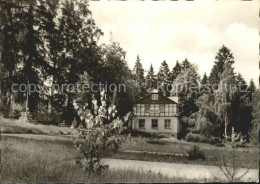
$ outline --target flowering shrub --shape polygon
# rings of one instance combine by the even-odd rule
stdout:
[[[82,129],[77,129],[79,130],[78,135],[74,142],[74,144],[80,153],[77,159],[76,163],[88,173],[95,173],[100,174],[103,170],[109,167],[106,165],[102,165],[101,161],[102,155],[106,152],[111,150],[116,151],[120,142],[121,142],[123,138],[120,134],[123,130],[123,121],[117,115],[116,105],[110,104],[112,105],[107,105],[108,100],[104,91],[100,91],[100,101],[96,100],[93,95],[91,102],[91,106],[87,104],[83,106],[79,106],[76,100],[74,101],[73,105],[79,116],[81,121],[85,123],[86,128]]]

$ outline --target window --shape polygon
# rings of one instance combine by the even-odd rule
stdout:
[[[158,119],[152,119],[152,128],[158,128]]]
[[[145,119],[139,119],[139,128],[145,128]]]
[[[155,104],[154,110],[159,110],[159,104]]]
[[[171,127],[171,120],[169,119],[165,119],[164,124],[165,129],[170,129]]]
[[[167,103],[165,106],[165,112],[168,113],[169,111],[169,105]]]
[[[143,104],[141,104],[140,108],[140,112],[143,113],[145,112],[145,105]]]
[[[177,113],[177,108],[176,104],[174,104],[173,109],[174,113]]]
[[[154,100],[158,100],[158,94],[152,94],[151,99]]]
[[[172,113],[173,111],[173,104],[170,104],[169,107],[169,112]]]
[[[164,104],[160,104],[160,112],[163,113],[165,112],[165,108]]]
[[[150,106],[150,110],[159,110],[159,104],[151,104]]]
[[[140,112],[140,106],[141,105],[137,104],[136,109],[136,113],[139,114]]]
[[[150,105],[149,104],[145,104],[145,112],[148,113],[149,113]]]

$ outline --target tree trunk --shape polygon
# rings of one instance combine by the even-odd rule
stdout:
[[[26,105],[25,110],[26,108],[25,113],[26,118],[27,116],[28,110],[28,106],[29,102],[28,104],[29,99],[29,95],[28,92],[29,94],[28,90],[29,84],[29,80],[28,83],[26,95]]]
[[[227,127],[228,123],[227,122],[227,118],[225,116],[225,126],[224,135],[227,140]]]
[[[115,105],[117,97],[117,86],[114,91],[112,101],[112,105]]]

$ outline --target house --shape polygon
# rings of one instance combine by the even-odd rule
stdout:
[[[164,96],[155,89],[148,94],[148,95],[141,99],[136,103],[134,107],[134,111],[132,121],[132,129],[143,131],[147,132],[168,134],[178,138],[180,137],[181,129],[181,125],[179,121],[177,105],[178,103],[178,97],[168,97],[168,98]]]

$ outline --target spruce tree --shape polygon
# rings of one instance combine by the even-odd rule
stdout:
[[[249,93],[249,98],[252,103],[253,100],[253,95],[256,90],[256,87],[254,82],[253,79],[251,79],[247,90]]]
[[[178,59],[177,61],[171,72],[171,82],[173,82],[177,77],[180,73],[182,68],[181,65],[180,66]]]
[[[206,72],[203,76],[203,77],[200,82],[201,84],[200,92],[203,92],[201,94],[206,92],[210,92],[210,90],[208,88],[208,78],[206,74]]]
[[[206,74],[206,72],[203,76],[202,81],[201,79],[201,83],[202,85],[206,85],[208,82],[208,78]]]
[[[136,61],[135,65],[133,69],[133,74],[135,78],[138,82],[143,83],[144,81],[144,71],[143,67],[141,63],[141,61],[139,57],[139,55],[137,55]]]
[[[215,57],[215,64],[214,64],[209,77],[209,82],[211,86],[216,85],[214,84],[219,84],[220,79],[220,75],[224,70],[224,64],[228,63],[232,65],[234,62],[234,58],[232,53],[231,50],[224,45],[218,50],[218,51]]]
[[[39,35],[40,33],[39,29],[36,27],[39,23],[37,18],[35,8],[36,10],[36,2],[30,4],[27,12],[24,13],[26,14],[25,21],[25,29],[27,30],[24,37],[23,50],[23,78],[23,83],[27,84],[32,84],[43,85],[44,79],[42,76],[43,74],[44,68],[46,68],[47,64],[44,60],[44,53],[42,53],[40,49],[42,44],[44,44]],[[27,101],[28,109],[29,111],[33,111],[37,108],[40,101],[40,94],[35,92],[29,95],[29,97],[27,93]]]
[[[59,6],[60,4],[58,0],[56,1],[40,1],[38,6],[36,7],[36,11],[39,21],[39,30],[41,31],[40,38],[45,44],[41,45],[41,49],[45,54],[44,59],[46,63],[50,66],[44,70],[46,77],[46,79],[50,80],[51,84],[55,84],[63,85],[62,74],[60,71],[63,67],[62,59],[60,55],[62,50],[61,41],[60,30],[59,30],[57,17]],[[47,96],[49,100],[48,106],[51,111],[55,109],[58,111],[62,111],[61,104],[64,103],[61,95],[51,88],[51,93]],[[50,88],[50,85],[45,87]]]
[[[14,95],[11,89],[12,84],[15,82],[16,65],[18,64],[19,59],[17,54],[19,50],[17,36],[18,38],[17,20],[15,17],[16,12],[15,9],[10,6],[9,6],[2,2],[1,7],[1,61],[1,79],[0,77],[1,85],[1,102],[4,106],[1,105],[2,109],[11,109],[14,102]]]
[[[246,82],[243,77],[239,72],[238,75],[236,77],[236,84],[238,85],[240,92],[242,92],[246,90],[247,86]]]
[[[188,69],[191,65],[191,64],[186,57],[185,59],[181,64],[181,69],[184,70]]]
[[[136,100],[142,97],[143,97],[146,92],[145,80],[144,75],[144,71],[143,67],[141,63],[141,61],[138,55],[137,56],[135,65],[133,69],[133,76],[135,81],[136,87]]]
[[[167,89],[170,87],[171,81],[171,77],[169,68],[167,62],[164,60],[161,64],[160,69],[159,67],[159,71],[157,75],[157,85],[159,86],[159,90],[165,94],[163,95],[169,96],[170,94],[170,89]]]
[[[260,93],[259,91],[255,91],[253,94],[252,105],[252,118],[253,116],[251,123],[251,127],[252,127],[250,131],[250,142],[256,145],[260,144],[259,143],[259,130],[260,114],[259,108],[260,102]]]
[[[152,64],[151,65],[147,75],[146,76],[145,81],[147,89],[149,90],[153,88],[156,88],[156,81],[154,71]]]

